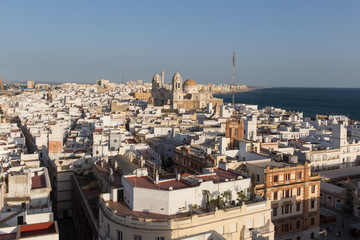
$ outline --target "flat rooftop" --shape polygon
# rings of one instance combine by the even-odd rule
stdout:
[[[202,182],[212,181],[214,183],[218,183],[227,181],[232,179],[236,180],[240,175],[243,179],[248,177],[236,171],[228,171],[217,168],[213,169],[213,173],[201,175],[197,175],[185,174],[181,175],[180,180],[174,179],[160,180],[158,184],[154,183],[153,180],[146,176],[142,177],[126,177],[127,180],[133,187],[146,188],[158,190],[169,190],[170,186],[174,190],[187,188],[197,186]]]
[[[268,160],[266,161],[249,161],[245,164],[248,164],[253,165],[257,167],[266,168],[268,166],[270,166],[270,168],[281,167],[289,166],[293,166],[297,164],[290,164],[286,162],[280,162]]]
[[[360,166],[355,166],[357,167],[346,168],[331,170],[318,172],[323,180],[327,181],[340,180],[347,179],[347,177],[352,178],[356,177],[360,177]]]
[[[109,204],[109,208],[113,210],[117,210],[117,215],[122,216],[130,216],[140,218],[152,219],[156,220],[165,219],[173,219],[177,218],[188,217],[188,213],[183,213],[171,215],[161,214],[152,213],[148,212],[133,211],[123,202],[117,202],[107,201],[105,202]]]

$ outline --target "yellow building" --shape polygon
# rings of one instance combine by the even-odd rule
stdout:
[[[151,92],[148,92],[139,91],[131,93],[130,92],[130,96],[132,96],[136,99],[140,100],[149,101],[151,97]]]

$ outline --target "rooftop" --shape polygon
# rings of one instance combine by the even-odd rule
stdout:
[[[30,179],[32,179],[32,185],[31,189],[35,189],[44,188],[46,187],[46,182],[45,175],[40,175],[38,176],[34,176]]]
[[[152,179],[146,176],[142,177],[125,177],[126,179],[133,187],[146,188],[158,190],[168,190],[172,188],[172,190],[182,189],[200,185],[201,181],[202,182],[212,181],[214,184],[224,182],[226,181],[239,179],[238,176],[242,179],[247,177],[235,171],[227,171],[216,168],[218,169],[213,169],[213,173],[200,175],[195,175],[185,174],[181,175],[180,180],[172,179],[160,180],[159,183],[155,183]]]
[[[266,161],[259,161],[247,162],[247,164],[253,165],[258,167],[265,168],[268,166],[270,166],[270,168],[282,167],[289,166],[294,166],[294,164],[290,164],[286,162],[280,162],[268,160]]]

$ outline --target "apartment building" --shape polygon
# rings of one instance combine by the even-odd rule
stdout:
[[[256,192],[271,200],[272,210],[272,218],[275,228],[275,235],[276,239],[294,239],[298,240],[307,239],[314,239],[318,237],[320,221],[320,175],[311,173],[311,167],[308,161],[301,165],[297,161],[281,162],[267,160],[265,161],[254,161],[245,163],[248,171],[254,173],[257,179]]]

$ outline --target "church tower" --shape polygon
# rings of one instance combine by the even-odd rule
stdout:
[[[182,82],[182,78],[178,72],[176,72],[173,77],[172,82],[172,107],[173,109],[177,109],[179,104],[181,104],[183,99]]]
[[[164,68],[162,68],[161,75],[161,84],[163,88],[165,86],[164,81]]]
[[[153,91],[160,88],[161,86],[161,81],[160,77],[158,73],[156,73],[153,78],[152,81],[152,89]]]

